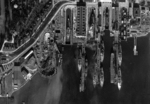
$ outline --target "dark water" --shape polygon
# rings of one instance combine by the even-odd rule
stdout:
[[[105,51],[104,66],[105,82],[103,88],[99,87],[93,88],[92,83],[92,78],[90,74],[90,73],[88,73],[88,77],[86,81],[86,87],[85,92],[81,93],[79,92],[80,74],[77,69],[76,62],[74,58],[75,47],[66,46],[63,58],[63,75],[60,80],[61,80],[61,84],[57,84],[62,86],[61,90],[58,90],[57,86],[56,88],[51,87],[53,83],[54,84],[55,84],[55,80],[46,79],[42,78],[39,74],[34,77],[31,81],[20,90],[15,93],[14,96],[18,101],[15,103],[13,102],[9,104],[19,104],[23,101],[24,101],[28,104],[150,104],[150,71],[150,49],[149,51],[150,45],[150,38],[149,36],[138,38],[138,56],[134,56],[133,53],[133,40],[132,38],[127,41],[122,42],[123,56],[122,69],[122,73],[123,85],[121,90],[119,91],[116,85],[110,84],[110,72],[109,68],[110,58],[110,53],[113,39],[109,37],[108,32],[107,33],[105,37],[104,35],[105,45]],[[51,99],[51,97],[57,90],[60,91],[60,96],[54,99],[60,102],[50,102],[44,103],[45,100],[50,99]],[[87,49],[88,59],[90,64],[89,68],[90,72],[92,71],[92,66],[93,62],[92,57],[93,53],[91,50]],[[54,92],[50,92],[48,88],[53,88]],[[0,102],[0,104],[6,104],[6,102]],[[46,94],[49,93],[49,96]]]
[[[134,56],[133,53],[133,42],[134,42],[132,38],[128,39],[128,41],[123,41],[122,44],[123,53],[122,72],[123,85],[121,90],[119,91],[116,85],[110,84],[110,72],[109,68],[110,58],[110,53],[113,39],[109,37],[108,33],[108,31],[106,36],[104,36],[105,43],[105,54],[104,65],[105,81],[104,86],[103,88],[97,87],[94,89],[91,83],[92,80],[90,75],[89,75],[86,83],[86,87],[87,87],[84,93],[79,93],[78,88],[79,80],[79,74],[75,65],[74,61],[71,57],[67,58],[70,59],[70,63],[68,64],[64,70],[65,74],[66,77],[67,75],[67,78],[63,84],[62,100],[61,104],[148,104],[150,103],[150,99],[149,95],[150,93],[149,89],[150,89],[149,83],[150,83],[149,77],[150,73],[149,68],[150,68],[149,64],[150,60],[149,56],[150,52],[149,48],[150,46],[149,40],[149,36],[138,38],[138,56]],[[88,52],[88,57],[90,61],[90,63],[92,63],[92,59],[91,59],[93,52],[91,51]],[[72,53],[69,51],[68,51],[68,52]]]
[[[149,64],[150,60],[149,55],[150,51],[149,50],[149,36],[138,38],[138,51],[139,55],[134,57],[133,52],[133,42],[134,42],[132,38],[128,39],[128,41],[123,41],[122,44],[123,53],[122,72],[123,85],[121,90],[119,91],[116,85],[110,84],[110,69],[109,71],[110,64],[109,66],[110,60],[110,53],[113,39],[108,36],[109,32],[107,31],[105,37],[104,35],[105,45],[105,52],[104,65],[105,81],[104,86],[103,88],[99,87],[93,88],[92,83],[92,79],[89,73],[86,84],[86,89],[84,93],[79,93],[78,88],[79,80],[80,82],[79,75],[80,75],[77,70],[77,68],[75,65],[74,59],[70,57],[69,56],[68,61],[70,59],[70,63],[68,64],[64,70],[65,72],[65,76],[67,76],[67,80],[64,81],[67,81],[63,83],[63,87],[62,98],[61,104],[149,104],[150,102],[149,98],[150,100],[149,93],[150,95],[149,88],[150,90],[149,82],[150,84],[149,76],[150,68]],[[88,54],[88,60],[89,58],[91,65],[93,61],[91,57],[92,57],[93,53],[89,49]],[[72,49],[71,49],[73,54],[74,50]],[[70,53],[72,52],[70,51],[66,51]]]
[[[109,68],[110,58],[110,53],[113,39],[109,37],[108,32],[105,33],[108,34],[104,37],[105,43],[105,52],[104,67],[105,79],[105,83],[103,88],[99,87],[93,88],[92,83],[92,79],[89,73],[86,83],[86,89],[84,93],[79,93],[78,88],[79,83],[80,79],[79,78],[80,74],[78,73],[75,61],[73,58],[73,54],[74,50],[69,48],[66,52],[66,59],[63,60],[70,60],[70,61],[63,70],[65,74],[66,78],[63,83],[63,89],[61,97],[61,104],[149,104],[149,75],[149,60],[150,62],[149,53],[149,36],[138,38],[138,49],[139,55],[134,57],[133,52],[133,39],[131,38],[127,40],[129,41],[124,41],[122,42],[123,56],[122,69],[122,73],[123,85],[121,90],[119,91],[116,85],[110,84],[110,72]],[[88,59],[89,59],[91,64],[93,63],[92,58],[91,58],[93,54],[92,51],[88,50]]]

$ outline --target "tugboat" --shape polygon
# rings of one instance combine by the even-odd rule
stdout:
[[[117,86],[118,84],[118,89],[120,90],[122,86],[122,77],[121,72],[121,68],[119,68],[118,71],[118,81]]]
[[[69,17],[68,15],[67,19],[66,32],[66,44],[70,44],[71,40],[70,41],[71,36],[70,38],[71,34],[71,28],[70,30],[71,26],[70,23],[71,25],[70,21],[71,22]]]
[[[122,51],[120,43],[118,47],[119,48],[118,51],[118,63],[120,67],[122,63]]]
[[[134,37],[134,48],[133,49],[134,55],[138,55],[137,46],[137,36],[136,35],[138,34],[135,34]]]
[[[82,68],[82,59],[80,57],[78,60],[78,71],[80,72]]]
[[[79,46],[78,54],[78,58],[77,63],[78,61],[77,67],[78,65],[78,71],[81,72],[82,68],[82,63],[83,65],[82,60],[83,60],[82,57],[82,53],[80,48]]]
[[[103,68],[100,68],[100,86],[103,87],[104,83],[104,73]]]

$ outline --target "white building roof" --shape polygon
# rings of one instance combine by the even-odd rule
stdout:
[[[102,2],[112,2],[112,0],[99,0]]]
[[[45,33],[45,37],[44,41],[47,41],[50,36],[50,33]]]

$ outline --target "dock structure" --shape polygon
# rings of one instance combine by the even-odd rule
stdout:
[[[75,45],[79,46],[81,50],[81,54],[78,58],[79,65],[81,70],[81,89],[83,92],[85,85],[84,87],[84,82],[87,75],[87,70],[85,67],[86,62],[86,58],[84,57],[85,53],[85,48],[89,43],[97,55],[94,57],[96,61],[94,62],[95,66],[94,70],[96,74],[93,79],[95,78],[94,83],[102,83],[101,87],[104,82],[104,72],[102,68],[101,69],[104,57],[104,42],[101,42],[104,30],[113,31],[114,44],[114,48],[111,60],[113,72],[112,76],[114,81],[111,80],[111,83],[117,83],[120,90],[122,82],[121,70],[122,56],[121,41],[120,37],[128,37],[126,32],[128,27],[128,17],[131,15],[132,19],[141,18],[139,15],[141,13],[139,11],[140,5],[137,6],[129,4],[128,0],[122,0],[123,2],[115,3],[118,5],[113,7],[113,3],[112,0],[93,0],[93,2],[85,2],[85,0],[77,0],[77,2],[70,3],[62,5],[61,3],[59,4],[58,0],[52,0],[52,4],[54,8],[44,19],[45,24],[47,22],[53,23],[50,29],[52,34],[48,33],[48,26],[42,23],[41,27],[37,28],[38,31],[40,29],[45,32],[37,31],[38,34],[44,34],[45,38],[37,45],[32,49],[34,50],[29,51],[33,45],[37,43],[40,35],[35,34],[31,35],[33,36],[30,40],[34,40],[34,43],[26,41],[26,44],[24,44],[17,50],[21,49],[24,51],[16,52],[16,56],[14,55],[15,51],[11,52],[9,51],[8,55],[11,55],[15,57],[12,61],[2,64],[2,69],[0,65],[0,76],[2,72],[5,78],[13,69],[15,65],[15,60],[20,59],[19,63],[21,63],[20,67],[21,66],[25,66],[29,60],[32,55],[35,59],[37,65],[30,67],[26,65],[26,69],[34,72],[36,71],[30,69],[42,69],[43,73],[47,71],[49,68],[53,69],[48,71],[53,71],[57,72],[56,68],[57,64],[56,57],[59,52],[59,66],[61,66],[62,60],[62,53],[58,51],[57,45],[59,45],[55,41],[57,37],[62,36],[61,41],[63,45]],[[4,3],[4,0],[1,0],[0,3],[0,19],[1,17],[0,24],[0,28],[3,24],[2,18],[5,21],[5,16],[4,9],[1,9]],[[14,84],[16,88],[19,84],[18,75],[20,71],[14,71],[13,80],[14,78]],[[4,88],[5,84],[0,80],[0,96],[6,93]],[[134,51],[136,54],[137,45],[137,33],[134,37]],[[122,31],[118,28],[122,26],[123,27]],[[71,42],[64,43],[67,39]],[[45,74],[46,78],[47,77],[55,74],[47,75]],[[114,22],[116,22],[114,28],[112,27]],[[31,73],[27,73],[27,75],[31,76]],[[51,19],[47,19],[52,15]],[[58,15],[60,10],[61,15]],[[138,10],[138,14],[133,14],[137,12]],[[62,24],[57,24],[61,22]],[[129,23],[130,27],[132,25]],[[51,34],[53,38],[50,37]],[[62,27],[62,30],[59,28]],[[64,39],[63,40],[64,36],[66,40]],[[33,67],[38,66],[37,68]],[[70,36],[70,38],[66,38]],[[100,78],[97,76],[101,76]],[[2,80],[5,81],[5,79]],[[56,18],[53,17],[58,17]],[[0,78],[1,80],[1,75]],[[63,19],[63,23],[62,22]]]

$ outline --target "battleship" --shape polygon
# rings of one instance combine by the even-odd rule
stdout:
[[[85,87],[84,83],[85,85],[86,76],[87,78],[87,73],[88,69],[87,71],[88,63],[86,58],[85,47],[79,45],[78,47],[77,45],[78,50],[77,54],[78,53],[77,59],[78,61],[77,60],[78,64],[77,62],[79,72],[81,72],[81,82],[79,88],[80,92],[84,91]]]
[[[119,90],[121,89],[122,81],[121,71],[122,57],[122,50],[121,45],[119,41],[115,40],[113,43],[112,51],[111,55],[110,68],[110,72],[111,78],[110,76],[111,80],[110,78],[111,81],[109,82],[116,84],[117,85]],[[118,39],[117,37],[116,39]]]
[[[30,27],[26,26],[27,30],[17,28],[18,32],[14,32],[19,34],[12,36],[12,41],[4,41],[1,51],[2,54],[0,58],[0,96],[4,97],[13,95],[11,94],[24,86],[27,82],[32,80],[32,78],[36,73],[40,73],[41,76],[45,78],[53,78],[58,72],[60,67],[62,67],[63,59],[63,46],[75,46],[77,51],[74,58],[75,60],[77,69],[80,74],[80,83],[78,87],[79,92],[84,92],[87,87],[86,82],[88,74],[92,75],[92,81],[93,87],[99,86],[103,88],[105,84],[106,76],[104,66],[105,55],[104,54],[106,49],[103,38],[106,34],[105,35],[105,31],[109,31],[113,40],[113,43],[110,60],[110,83],[117,85],[118,89],[121,90],[123,81],[122,76],[122,65],[123,55],[121,43],[125,41],[126,42],[131,38],[135,39],[134,40],[133,54],[138,56],[138,45],[137,45],[139,34],[148,34],[148,27],[143,29],[141,25],[145,23],[143,18],[149,19],[145,17],[148,15],[147,11],[141,10],[142,7],[138,3],[130,2],[127,0],[124,2],[120,2],[115,0],[115,2],[109,1],[100,1],[86,2],[82,0],[77,1],[61,1],[55,4],[51,7],[49,7],[48,2],[39,4],[41,8],[40,11],[41,15],[32,16],[35,17],[30,20],[26,21],[33,24],[29,26]],[[94,66],[91,72],[88,67],[89,67],[90,63],[87,57],[87,48],[94,51],[93,60]],[[37,9],[35,13],[39,13]],[[143,11],[144,13],[138,12]],[[35,18],[36,21],[33,21]],[[11,83],[8,81],[11,80]]]

